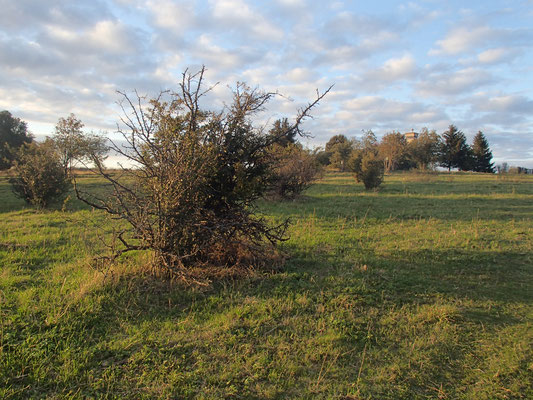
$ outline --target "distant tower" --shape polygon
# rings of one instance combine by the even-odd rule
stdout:
[[[414,132],[414,129],[411,129],[411,131],[405,133],[404,136],[408,144],[409,143],[413,141],[413,140],[417,139],[419,134],[416,132]]]

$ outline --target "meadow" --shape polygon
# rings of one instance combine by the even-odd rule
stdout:
[[[185,398],[212,399],[246,398],[277,399],[532,399],[533,391],[533,176],[494,175],[467,173],[403,173],[388,175],[380,192],[366,191],[348,174],[329,172],[297,201],[277,202],[262,201],[258,206],[261,213],[273,220],[291,217],[290,239],[280,245],[287,259],[280,272],[259,271],[240,277],[230,275],[205,287],[161,280],[145,271],[142,254],[127,257],[105,273],[91,267],[92,258],[106,250],[99,236],[111,234],[112,226],[102,213],[91,210],[72,198],[56,210],[41,211],[28,207],[11,193],[6,177],[0,177],[0,398],[99,399]],[[96,178],[82,177],[81,185],[101,185]]]

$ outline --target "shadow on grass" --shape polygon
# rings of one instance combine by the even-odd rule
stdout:
[[[503,220],[531,218],[533,214],[533,203],[531,198],[525,197],[506,198],[502,199],[486,197],[467,197],[447,198],[431,196],[408,196],[400,194],[355,192],[351,195],[341,194],[331,194],[331,196],[314,196],[309,194],[300,201],[283,202],[277,203],[261,202],[260,209],[270,215],[280,218],[290,216],[298,218],[305,218],[311,215],[317,218],[336,220],[340,218],[371,218],[381,221],[393,218],[401,220],[408,220],[425,218],[452,221],[456,220],[469,221],[476,219],[488,219]]]
[[[163,379],[167,367],[177,360],[185,380],[171,394],[192,398],[204,384],[224,388],[223,379],[230,379],[242,393],[252,396],[258,394],[243,383],[250,375],[242,370],[225,371],[224,357],[234,357],[235,346],[249,346],[250,358],[265,350],[265,339],[272,336],[280,347],[296,341],[294,329],[308,329],[318,323],[318,330],[304,333],[311,338],[334,334],[330,342],[338,352],[340,364],[359,366],[361,353],[368,346],[379,346],[397,340],[382,333],[369,336],[369,327],[375,325],[381,316],[392,310],[448,302],[461,302],[460,313],[452,317],[474,325],[481,325],[489,332],[522,322],[502,308],[500,303],[531,303],[533,291],[533,272],[526,255],[509,253],[495,255],[487,252],[458,252],[453,250],[434,252],[430,255],[419,251],[400,252],[390,257],[377,256],[368,251],[351,259],[333,254],[306,254],[295,251],[282,272],[237,280],[225,279],[204,290],[172,284],[149,275],[131,275],[112,281],[91,292],[55,323],[44,323],[44,316],[33,315],[30,320],[22,320],[4,328],[4,333],[16,337],[3,353],[11,363],[9,369],[4,369],[4,385],[27,397],[48,394],[64,394],[80,390],[85,395],[102,396],[109,388],[106,383],[112,373],[115,391],[126,396],[151,396],[141,388],[126,383],[150,374],[154,380]],[[466,334],[454,348],[434,346],[438,357],[421,375],[437,379],[442,368],[448,368],[457,377],[463,374],[456,366],[465,355],[463,348],[476,338]],[[304,380],[321,367],[302,359],[299,363],[298,376]],[[494,303],[494,313],[468,305],[470,301],[489,301]],[[64,371],[65,356],[76,360],[76,374]],[[356,379],[357,368],[339,372],[339,379]],[[410,383],[409,391],[429,393],[417,379]],[[302,325],[295,327],[286,322],[293,317]],[[220,372],[221,376],[205,376],[205,370]],[[176,338],[167,338],[169,323]],[[257,384],[264,384],[273,378],[264,377]],[[216,366],[201,367],[208,360]],[[287,386],[276,399],[290,391]],[[320,331],[320,320],[325,324],[324,332]]]

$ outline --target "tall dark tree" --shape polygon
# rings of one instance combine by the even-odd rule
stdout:
[[[289,122],[287,118],[282,118],[284,119],[279,119],[275,121],[272,128],[270,129],[269,134],[271,137],[275,137],[280,139],[277,139],[276,143],[281,146],[286,147],[297,142],[296,136],[297,136],[296,132],[291,132],[287,135],[285,137],[282,133],[290,131],[291,124]]]
[[[9,111],[4,110],[0,112],[0,171],[11,167],[16,156],[18,149],[25,143],[30,143],[32,140],[32,136],[28,134],[26,122],[23,121],[18,118],[13,117]]]
[[[469,153],[469,147],[467,143],[466,138],[463,132],[459,130],[453,123],[442,135],[442,142],[440,160],[443,167],[448,168],[449,172],[453,168],[458,168],[461,170],[465,170],[469,169],[470,160]]]
[[[475,136],[473,142],[472,148],[473,158],[473,171],[479,172],[494,173],[494,163],[491,162],[492,158],[492,154],[487,140],[483,133],[480,130]]]

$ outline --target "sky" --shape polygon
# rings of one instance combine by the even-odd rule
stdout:
[[[202,106],[208,109],[219,109],[229,98],[236,81],[283,95],[274,99],[260,118],[265,125],[283,117],[294,117],[298,109],[315,98],[317,89],[323,91],[335,85],[302,127],[313,136],[301,141],[309,147],[324,145],[332,135],[340,134],[357,138],[370,128],[379,137],[391,131],[419,131],[424,127],[442,133],[452,123],[465,133],[469,142],[480,129],[488,139],[496,162],[533,168],[533,0],[438,1],[434,0],[400,1],[215,0],[209,1],[149,0],[0,0],[0,108],[26,121],[31,132],[39,138],[52,134],[58,119],[73,113],[85,123],[86,129],[114,136],[120,116],[117,90],[154,96],[162,90],[175,89],[184,70],[195,71],[206,65],[206,85],[217,84]]]

